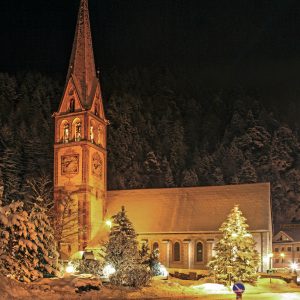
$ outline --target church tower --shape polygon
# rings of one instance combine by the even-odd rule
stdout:
[[[58,111],[54,113],[55,123],[54,168],[54,194],[57,217],[57,233],[62,256],[68,257],[78,251],[83,250],[98,234],[103,224],[104,210],[106,194],[106,167],[107,163],[106,136],[108,122],[105,117],[103,106],[100,84],[96,74],[88,9],[88,0],[81,0],[72,52],[63,96]]]

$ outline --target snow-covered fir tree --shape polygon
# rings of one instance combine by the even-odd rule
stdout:
[[[35,242],[37,238],[37,235],[34,224],[28,222],[28,213],[23,210],[23,202],[14,202],[5,206],[0,206],[0,232],[1,236],[0,241],[0,270],[2,274],[10,276],[18,280],[24,281],[28,281],[36,279],[40,277],[39,273],[36,269],[38,263],[37,252],[37,246]]]
[[[228,284],[230,280],[233,282],[239,281],[250,282],[255,282],[257,278],[257,270],[259,262],[259,255],[255,248],[255,242],[251,233],[247,230],[248,226],[246,223],[246,219],[237,205],[236,205],[228,216],[226,221],[221,225],[220,230],[224,236],[217,242],[215,249],[216,253],[209,265],[210,268],[213,272],[217,281],[221,283]]]
[[[27,281],[34,280],[45,275],[56,274],[54,266],[56,257],[55,244],[52,233],[51,227],[45,212],[37,208],[33,209],[29,216],[23,208],[23,203],[19,201],[4,206],[0,205],[0,273],[11,277],[21,281]]]
[[[116,272],[109,277],[112,284],[119,286],[123,285],[135,287],[143,286],[149,282],[150,278],[150,271],[146,264],[143,263],[138,248],[137,235],[130,220],[128,219],[124,206],[122,210],[113,217],[113,225],[110,232],[106,250],[106,258],[105,256],[106,263],[111,265],[115,268]]]
[[[56,250],[56,242],[54,238],[54,231],[51,225],[48,217],[46,213],[45,208],[42,208],[37,205],[35,205],[32,210],[29,216],[29,222],[33,223],[36,229],[37,236],[35,241],[37,248],[37,257],[38,261],[36,267],[37,270],[43,274],[43,276],[47,275],[56,275],[57,271],[57,262],[58,254]]]

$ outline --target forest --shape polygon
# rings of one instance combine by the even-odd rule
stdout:
[[[146,68],[123,71],[112,69],[101,76],[101,81],[106,117],[110,122],[108,130],[108,190],[165,187],[184,187],[263,182],[271,182],[271,188],[274,223],[300,222],[300,149],[297,112],[300,108],[296,100],[291,102],[283,109],[268,105],[259,90],[239,87],[227,88],[214,88],[206,86],[195,78],[191,79],[167,69]],[[57,110],[63,91],[64,80],[57,77],[30,72],[13,74],[0,73],[0,186],[3,186],[3,202],[8,203],[14,200],[21,200],[27,197],[30,189],[30,180],[47,176],[50,180],[45,184],[52,187],[53,161],[54,121],[51,115]]]

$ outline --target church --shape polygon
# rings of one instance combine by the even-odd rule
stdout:
[[[256,247],[261,257],[260,270],[263,271],[269,268],[269,260],[265,258],[272,250],[272,225],[270,187],[269,183],[183,188],[168,188],[107,191],[107,127],[109,123],[105,116],[100,83],[95,66],[89,17],[88,0],[81,0],[74,40],[65,87],[58,111],[54,113],[55,125],[54,160],[54,195],[57,212],[64,220],[61,230],[60,252],[62,258],[68,258],[77,253],[89,249],[98,249],[109,232],[108,220],[124,206],[135,228],[140,243],[147,242],[151,249],[159,248],[161,261],[167,268],[190,269],[205,269],[214,253],[214,246],[220,236],[219,228],[233,207],[238,204],[247,220],[251,232],[256,242]]]

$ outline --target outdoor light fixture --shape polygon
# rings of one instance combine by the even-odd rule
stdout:
[[[108,264],[110,265],[106,265],[103,269],[103,275],[107,278],[111,275],[115,273],[116,271],[115,269],[112,265]]]
[[[293,272],[294,271],[298,268],[298,267],[297,263],[291,263],[290,266]]]
[[[285,256],[285,254],[284,253],[280,253],[280,257],[284,258]]]
[[[110,228],[112,227],[112,221],[109,219],[108,218],[105,222],[106,226]]]
[[[66,272],[70,274],[75,272],[75,270],[74,266],[70,263],[68,263],[68,266],[66,268]]]

